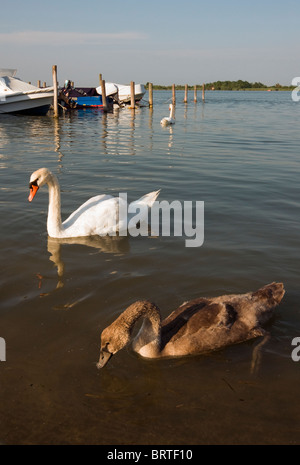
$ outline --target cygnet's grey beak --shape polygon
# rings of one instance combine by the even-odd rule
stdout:
[[[99,369],[104,367],[108,362],[112,356],[113,354],[110,352],[104,349],[100,351],[100,355],[99,362],[97,364],[97,368]]]

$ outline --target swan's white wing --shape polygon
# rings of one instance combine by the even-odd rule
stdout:
[[[131,215],[126,216],[127,210],[127,204],[123,199],[114,197],[107,195],[100,195],[91,198],[70,215],[63,223],[63,237],[79,237],[97,235],[103,236],[106,235],[113,235],[120,230],[127,229],[127,222],[131,217]],[[159,194],[160,191],[155,191],[145,195],[139,199],[131,203],[135,212],[138,208],[151,207]],[[119,219],[120,205],[122,208],[123,215]]]
[[[63,226],[66,237],[86,236],[93,235],[104,235],[109,234],[117,229],[119,206],[119,199],[108,195],[101,195],[93,197],[83,204],[64,221]]]
[[[149,192],[151,193],[146,194],[137,200],[130,203],[130,205],[136,208],[141,205],[146,205],[149,207],[151,207],[158,196],[160,192],[160,190],[156,190],[158,191]]]
[[[113,198],[111,195],[102,194],[97,196],[92,197],[89,199],[84,203],[67,218],[64,222],[64,224],[74,221],[74,217],[78,217],[84,212],[90,208],[95,206],[98,202],[100,205],[100,203]]]
[[[130,226],[135,228],[135,224],[141,224],[141,222],[148,224],[148,210],[152,207],[160,192],[160,190],[154,191],[147,194],[135,201],[130,203],[129,207],[128,220]],[[131,222],[134,217],[136,221]]]

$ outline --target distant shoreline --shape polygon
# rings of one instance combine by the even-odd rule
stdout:
[[[269,91],[289,91],[293,90],[296,86],[284,86],[278,83],[274,85],[268,86],[259,82],[251,83],[244,81],[241,80],[237,81],[219,81],[201,84],[196,84],[197,90],[202,90],[203,86],[204,86],[205,91]],[[152,84],[154,90],[172,90],[172,85],[165,86],[156,84]],[[175,90],[185,90],[185,85],[175,85]],[[195,85],[187,85],[187,90],[194,90]],[[149,83],[148,81],[145,85],[146,89],[148,89]]]
[[[216,91],[221,92],[225,91],[240,92],[250,92],[254,91],[267,92],[274,92],[291,91],[296,88],[292,86],[290,87],[285,87],[281,89],[269,88],[263,89],[259,88],[243,89],[209,89],[205,88],[206,93],[207,92],[214,92]],[[160,91],[168,90],[172,90],[172,86],[157,86],[153,85],[153,90],[162,90]],[[176,86],[175,90],[185,91],[184,87],[180,86]],[[197,86],[197,91],[202,90],[202,86]],[[193,91],[195,87],[188,87],[188,90]],[[148,86],[145,86],[147,90],[148,90]]]

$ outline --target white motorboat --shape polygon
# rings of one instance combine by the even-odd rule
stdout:
[[[131,85],[125,85],[108,82],[105,85],[105,90],[106,96],[111,96],[117,100],[121,103],[127,103],[131,102]],[[143,97],[146,91],[143,84],[135,84],[134,89],[135,101],[140,101]],[[99,95],[102,95],[102,90],[100,86],[95,89]]]
[[[7,113],[21,113],[39,115],[43,115],[47,113],[53,101],[54,91],[53,87],[40,88],[27,83],[15,77],[16,70],[10,69],[0,69],[0,114]]]

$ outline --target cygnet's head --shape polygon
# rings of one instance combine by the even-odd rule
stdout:
[[[103,368],[108,362],[112,356],[126,346],[130,340],[130,331],[120,323],[119,323],[118,319],[102,331],[101,338],[101,345],[99,361],[97,364],[97,368]]]

